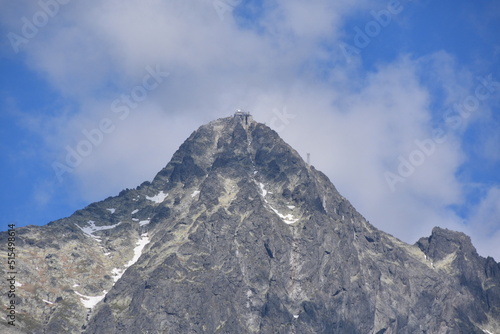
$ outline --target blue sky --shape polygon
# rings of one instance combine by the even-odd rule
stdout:
[[[480,254],[500,260],[500,154],[500,5],[494,0],[467,1],[407,0],[395,1],[201,0],[95,1],[43,0],[39,1],[0,1],[0,122],[2,231],[13,221],[19,226],[31,224],[40,225],[70,215],[77,209],[152,179],[194,129],[213,119],[230,115],[237,108],[249,109],[257,120],[268,124],[303,155],[310,152],[313,165],[327,174],[337,187],[372,224],[411,244],[437,225],[469,233]]]

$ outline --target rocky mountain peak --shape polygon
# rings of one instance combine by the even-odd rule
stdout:
[[[374,227],[338,192],[327,177],[308,164],[270,128],[253,120],[249,114],[239,111],[235,115],[210,122],[192,133],[153,180],[77,211],[71,216],[40,227],[31,226],[18,229],[19,245],[23,249],[18,268],[24,273],[19,282],[18,297],[24,313],[16,330],[11,333],[360,333],[483,333],[500,327],[500,270],[496,261],[478,256],[468,237],[461,233],[435,228],[430,237],[421,239],[414,245],[408,245]]]
[[[477,255],[476,250],[472,244],[470,237],[461,232],[458,232],[438,227],[434,227],[431,236],[422,238],[417,243],[418,247],[429,257],[435,261],[439,261],[452,254],[461,253],[459,254]]]
[[[187,178],[194,176],[198,177],[203,176],[215,170],[224,169],[224,172],[231,172],[254,171],[258,167],[275,168],[274,172],[278,172],[277,161],[275,160],[273,166],[263,166],[265,156],[270,154],[289,155],[293,156],[295,163],[301,160],[298,154],[290,147],[280,139],[276,132],[263,124],[255,122],[250,116],[243,116],[237,114],[233,116],[216,120],[200,127],[183,143],[170,162],[155,178],[152,184],[160,186],[169,182],[173,183],[180,182],[192,182]],[[287,159],[281,163],[284,165],[291,159]]]

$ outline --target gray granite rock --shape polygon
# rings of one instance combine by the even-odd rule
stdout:
[[[21,304],[18,318],[20,333],[272,333],[488,333],[497,333],[500,326],[500,266],[492,259],[479,257],[468,237],[461,233],[435,228],[430,237],[421,239],[414,245],[407,244],[371,226],[335,188],[326,176],[308,164],[270,128],[251,119],[237,116],[217,120],[201,127],[183,143],[170,162],[152,181],[87,207],[66,218],[42,227],[27,227],[18,229],[19,266],[23,273],[18,290]],[[87,309],[82,296],[103,296],[101,301]],[[0,242],[4,242],[6,235],[2,233]]]

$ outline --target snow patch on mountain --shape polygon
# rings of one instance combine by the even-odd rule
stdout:
[[[122,276],[126,269],[136,263],[142,254],[142,252],[144,248],[150,241],[150,240],[147,233],[143,233],[145,234],[142,234],[138,241],[137,240],[136,246],[134,249],[134,255],[132,259],[126,264],[125,264],[124,268],[114,268],[112,271],[112,275],[115,283],[116,282],[122,277]]]
[[[85,307],[91,309],[93,309],[105,296],[107,292],[107,291],[104,290],[103,293],[105,294],[98,296],[88,296],[81,294],[76,291],[75,292],[77,295],[81,297],[80,300]]]
[[[136,244],[136,246],[134,249],[134,257],[125,265],[127,268],[131,266],[136,263],[139,258],[142,254],[142,251],[146,245],[150,242],[150,240],[147,233],[145,233],[141,235],[141,237]]]
[[[94,221],[91,220],[87,222],[88,226],[82,227],[76,224],[74,224],[86,234],[90,236],[99,241],[100,241],[98,237],[97,237],[92,234],[98,231],[112,229],[116,227],[122,223],[120,222],[117,224],[113,225],[101,226],[96,226]]]
[[[168,192],[166,195],[163,191],[160,191],[158,194],[152,197],[146,196],[146,199],[156,203],[158,204],[163,202],[168,196]]]
[[[262,196],[265,197],[267,194],[267,190],[265,189],[265,185],[263,183],[259,183],[259,188],[260,186]]]
[[[287,224],[293,224],[299,220],[300,219],[295,219],[295,217],[291,214],[284,215],[270,205],[269,206],[282,220],[284,222]]]
[[[146,219],[148,220],[139,221],[139,225],[142,226],[146,225],[150,223],[150,219]]]

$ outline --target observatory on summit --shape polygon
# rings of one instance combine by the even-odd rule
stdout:
[[[249,117],[251,121],[251,117],[252,117],[250,112],[247,112],[241,109],[237,109],[235,113],[234,112],[234,117],[237,118],[238,118],[243,121],[244,119],[246,125],[247,124],[248,124]]]

